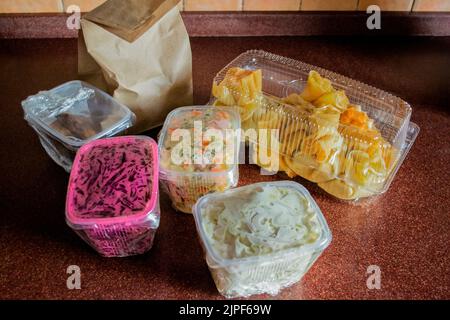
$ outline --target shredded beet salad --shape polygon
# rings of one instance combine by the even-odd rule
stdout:
[[[77,172],[71,182],[73,189],[73,213],[80,218],[106,218],[132,215],[144,210],[148,202],[151,198],[153,173],[153,156],[149,142],[142,139],[133,139],[125,142],[93,146],[88,152],[81,155]]]

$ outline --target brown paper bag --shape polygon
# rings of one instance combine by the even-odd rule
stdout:
[[[179,0],[110,0],[84,16],[81,22],[82,32],[80,32],[78,62],[80,79],[88,82],[108,92],[121,102],[129,107],[137,116],[137,124],[132,128],[133,133],[139,133],[162,124],[167,114],[176,107],[193,104],[192,64],[192,55],[188,35],[177,6]]]

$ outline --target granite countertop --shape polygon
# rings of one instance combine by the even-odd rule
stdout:
[[[296,299],[348,299],[355,298],[388,299],[418,298],[423,299],[450,298],[450,218],[450,160],[450,116],[448,91],[450,87],[450,38],[356,38],[275,37],[271,38],[192,38],[194,70],[195,101],[200,104],[208,101],[210,87],[215,73],[240,53],[249,49],[262,49],[326,68],[394,93],[413,105],[412,120],[422,128],[419,136],[387,193],[375,198],[356,203],[339,201],[327,195],[313,184],[301,179],[295,179],[307,187],[322,209],[333,235],[332,243],[300,283],[288,288],[276,297],[260,296],[255,298]],[[51,40],[0,40],[1,139],[0,164],[1,179],[0,190],[0,299],[222,299],[217,291],[203,258],[192,216],[175,213],[166,196],[161,194],[162,221],[152,250],[145,255],[128,258],[107,259],[99,256],[65,225],[64,206],[68,175],[49,158],[41,147],[36,135],[23,119],[20,101],[42,89],[48,89],[76,77],[77,59],[76,39],[55,39]],[[243,164],[240,170],[240,185],[262,181],[285,179],[282,175],[260,177],[258,167]],[[82,290],[68,290],[66,286],[66,267],[77,264],[81,269]],[[367,289],[367,267],[375,264],[381,268],[381,289]]]

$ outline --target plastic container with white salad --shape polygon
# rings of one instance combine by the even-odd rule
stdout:
[[[299,281],[329,244],[332,237],[323,214],[307,190],[298,183],[289,181],[259,183],[204,196],[197,203],[194,208],[194,216],[200,240],[205,251],[206,261],[219,292],[227,298],[246,297],[256,294],[266,293],[276,295],[282,289]]]

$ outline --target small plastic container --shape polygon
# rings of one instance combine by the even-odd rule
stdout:
[[[383,193],[387,191],[395,175],[417,137],[419,130],[418,126],[410,121],[412,110],[408,103],[386,92],[327,70],[298,61],[258,50],[244,52],[218,73],[214,80],[210,104],[223,107],[239,105],[240,109],[243,129],[277,129],[279,133],[278,143],[280,147],[271,151],[279,154],[281,170],[292,176],[298,175],[316,183],[327,192],[341,199],[352,200]],[[345,98],[341,91],[345,91],[351,105],[360,108],[362,112],[351,111],[361,117],[368,116],[368,121],[377,131],[361,130],[344,122],[341,114],[328,112],[339,108],[330,108],[329,99]],[[324,78],[329,80],[337,95],[332,97],[323,94],[313,98],[316,92],[308,91],[310,100],[301,99],[312,71],[316,71]],[[252,141],[262,148],[268,147],[259,141]]]
[[[109,257],[121,257],[142,254],[149,250],[152,246],[155,233],[159,226],[160,216],[158,184],[158,155],[156,142],[152,138],[141,136],[128,136],[102,139],[91,142],[81,147],[75,159],[69,182],[66,204],[66,222],[74,231],[102,256]]]
[[[208,193],[226,190],[237,185],[239,177],[238,165],[240,141],[240,121],[239,114],[231,108],[217,108],[209,106],[190,106],[175,109],[167,117],[159,138],[160,168],[160,179],[162,187],[169,196],[175,209],[185,213],[192,213],[192,207],[200,197]],[[215,131],[220,135],[208,137],[208,133],[214,135]],[[182,142],[187,142],[185,150],[183,148]],[[183,134],[188,136],[178,137]]]
[[[125,133],[135,122],[135,115],[126,107],[106,93],[84,82],[78,81],[71,81],[48,91],[44,91],[29,97],[22,102],[25,118],[29,124],[36,132],[44,149],[55,162],[69,173],[78,148],[90,141]]]
[[[227,298],[246,297],[257,294],[266,294],[277,295],[281,289],[292,285],[300,280],[330,243],[332,236],[325,219],[316,203],[307,190],[299,184],[291,181],[278,181],[276,182],[263,182],[229,190],[224,192],[207,195],[201,198],[194,207],[194,216],[199,237],[205,253],[205,259],[219,292]],[[298,224],[279,218],[280,209],[266,207],[265,218],[257,215],[264,211],[260,208],[252,209],[253,204],[248,202],[248,196],[260,191],[267,187],[292,191],[291,198],[293,194],[299,198],[307,207],[305,215],[295,217],[308,225],[308,232],[304,234],[305,243],[297,243],[282,237],[280,230],[255,227],[259,223],[272,219],[278,219],[288,226],[294,226],[300,228]],[[279,249],[254,255],[255,249],[244,255],[238,256],[232,253],[233,242],[237,251],[239,247],[236,238],[242,243],[248,243],[249,239],[258,243],[270,241],[278,245]],[[231,212],[244,212],[244,210],[251,212],[249,220],[245,215],[238,216],[238,221],[229,218]],[[236,233],[236,228],[241,224],[244,231],[242,234]],[[268,197],[264,193],[262,201],[254,202],[260,204]],[[296,211],[288,209],[287,215],[291,214]],[[225,230],[226,234],[222,234],[220,230]],[[228,199],[229,207],[225,204]],[[262,232],[269,230],[269,234]],[[233,238],[235,242],[231,241],[229,237]]]

